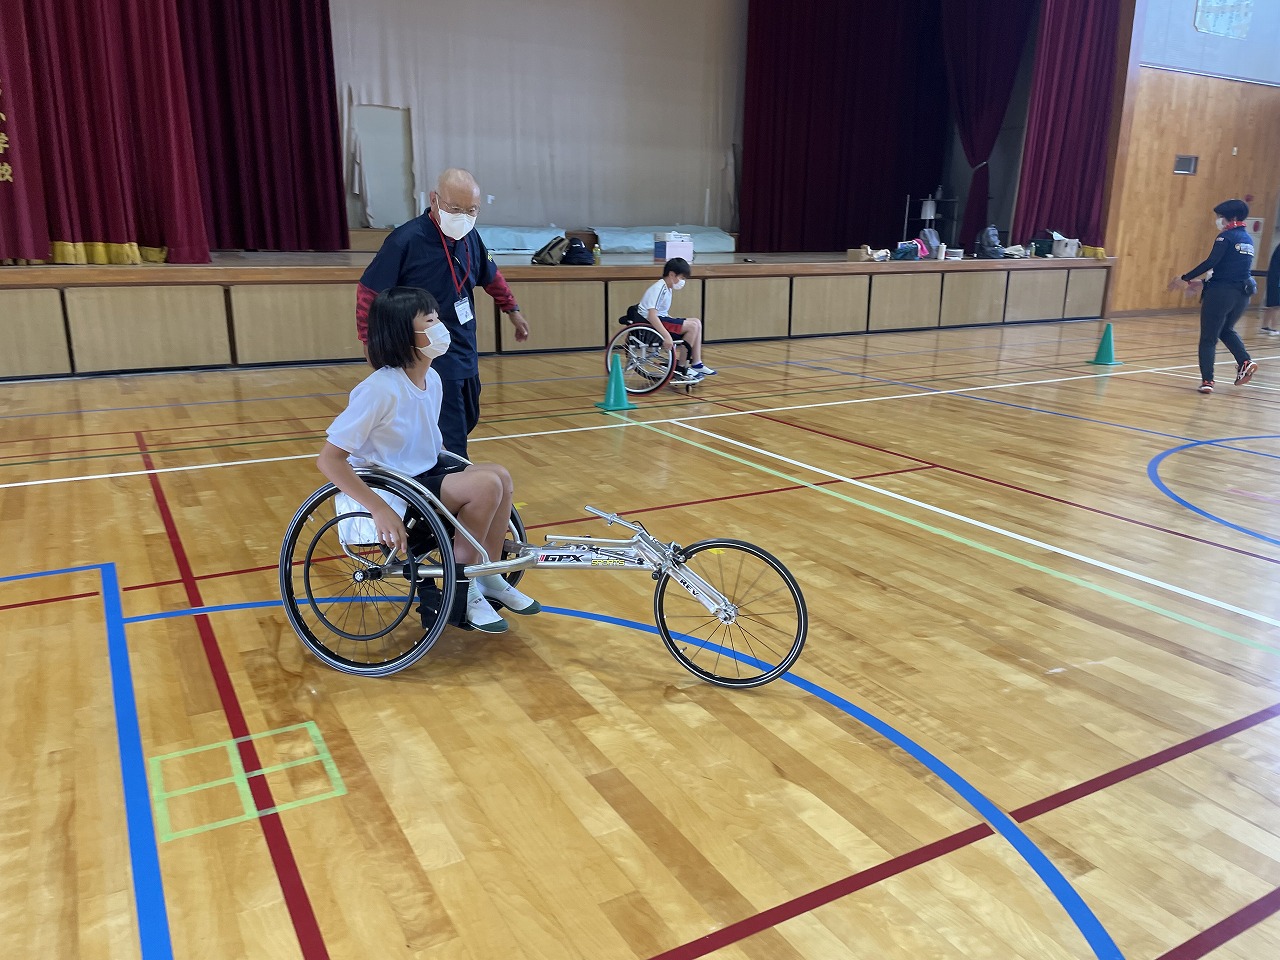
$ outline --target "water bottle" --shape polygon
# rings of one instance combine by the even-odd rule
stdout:
[[[593,260],[595,265],[600,265],[602,260],[602,251],[598,242],[593,247]]]

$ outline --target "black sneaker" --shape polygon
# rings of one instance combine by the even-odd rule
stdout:
[[[1212,394],[1214,387],[1214,381],[1210,380],[1204,380],[1198,388],[1198,392],[1205,394]]]
[[[1237,375],[1234,381],[1234,385],[1243,385],[1248,383],[1251,379],[1258,366],[1254,360],[1249,360],[1239,364]]]

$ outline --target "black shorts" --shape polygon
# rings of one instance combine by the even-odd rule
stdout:
[[[439,499],[441,495],[441,488],[444,477],[450,474],[460,472],[466,468],[468,464],[454,461],[442,462],[438,461],[436,465],[424,473],[418,475],[414,478]]]

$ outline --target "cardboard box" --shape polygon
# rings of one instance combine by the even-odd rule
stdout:
[[[663,262],[673,258],[680,257],[692,262],[694,256],[691,235],[674,232],[667,232],[654,234],[654,260]]]

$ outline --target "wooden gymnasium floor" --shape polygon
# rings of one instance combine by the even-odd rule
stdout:
[[[279,609],[275,567],[281,534],[298,504],[321,480],[310,458],[362,368],[350,365],[4,384],[0,692],[0,955],[27,958],[741,958],[1260,959],[1280,956],[1280,341],[1261,339],[1252,313],[1244,331],[1262,365],[1252,385],[1197,394],[1191,316],[1117,321],[1118,367],[1089,366],[1102,331],[1096,322],[717,345],[707,355],[721,373],[690,397],[669,390],[628,415],[600,413],[604,374],[597,353],[486,359],[484,413],[472,454],[510,467],[533,540],[548,530],[609,534],[582,506],[624,511],[667,540],[734,535],[781,556],[801,581],[813,617],[807,648],[791,676],[755,691],[721,691],[684,672],[650,632],[652,583],[642,573],[535,571],[524,583],[550,610],[497,639],[450,631],[420,666],[385,680],[354,679],[318,665],[297,642]]]

